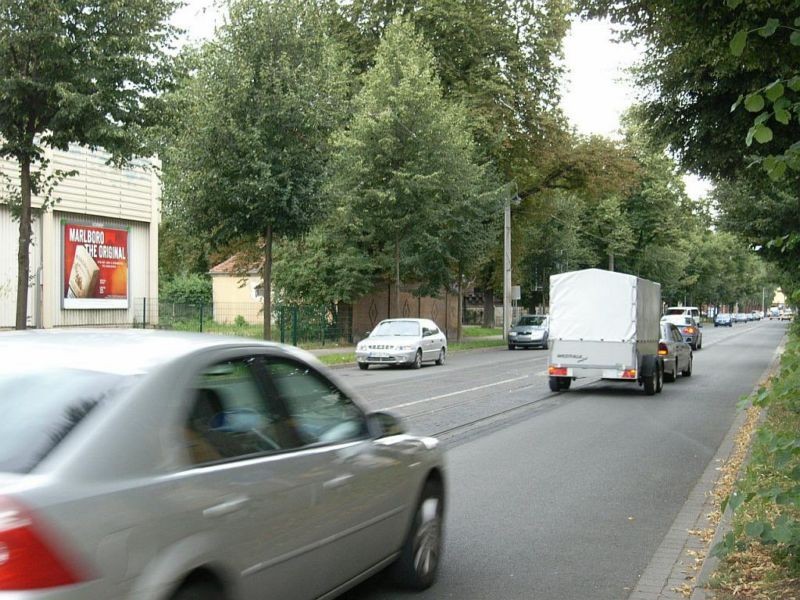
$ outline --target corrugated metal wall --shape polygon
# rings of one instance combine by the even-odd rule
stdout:
[[[19,222],[11,218],[11,212],[7,205],[0,204],[0,328],[11,328],[15,327],[16,307],[17,271],[19,228]],[[37,219],[32,223],[33,237],[33,245],[31,251],[31,283],[28,296],[28,324],[34,326],[34,311],[38,301],[35,285],[37,269],[41,262],[41,252],[42,246],[40,242],[41,222]]]

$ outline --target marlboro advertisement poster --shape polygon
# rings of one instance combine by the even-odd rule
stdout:
[[[77,309],[128,308],[128,230],[122,229],[67,223],[64,227],[64,275],[63,308],[68,309]]]

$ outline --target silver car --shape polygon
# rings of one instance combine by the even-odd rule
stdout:
[[[438,365],[445,365],[447,350],[446,336],[433,321],[426,319],[406,318],[408,319],[388,319],[380,322],[367,338],[358,343],[356,350],[357,363],[361,369],[368,369],[371,364],[405,365],[414,368],[420,368],[424,361],[433,361]]]
[[[61,331],[0,333],[0,569],[0,598],[11,600],[135,599],[140,600],[239,600],[271,598],[332,598],[387,565],[399,583],[418,590],[432,584],[437,573],[445,499],[443,456],[436,439],[405,435],[398,419],[386,413],[370,413],[309,354],[288,347],[233,338],[140,331]]]
[[[658,355],[662,358],[663,364],[664,381],[670,382],[675,381],[679,373],[686,377],[692,376],[693,354],[690,344],[685,341],[679,328],[673,322],[661,321],[661,336],[658,348]]]
[[[549,317],[546,315],[523,315],[519,319],[508,332],[508,349],[513,350],[518,347],[527,348],[539,348],[548,349],[549,340]]]

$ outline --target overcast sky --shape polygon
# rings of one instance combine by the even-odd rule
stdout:
[[[597,21],[574,23],[564,45],[567,73],[562,88],[562,108],[578,132],[584,134],[598,134],[610,137],[618,137],[620,116],[635,100],[634,90],[628,80],[625,70],[636,60],[639,50],[628,44],[616,44],[611,41],[612,33],[608,23]],[[215,22],[220,19],[214,7],[214,0],[187,0],[185,6],[175,14],[174,23],[186,31],[186,39],[197,41],[213,36]],[[708,184],[694,177],[686,177],[687,191],[692,198],[702,197],[708,190]]]

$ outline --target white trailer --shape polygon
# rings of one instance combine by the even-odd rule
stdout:
[[[552,275],[550,279],[550,328],[549,383],[551,391],[562,391],[569,388],[572,380],[579,378],[597,378],[637,382],[650,395],[661,391],[663,383],[663,362],[658,353],[660,334],[661,295],[660,284],[627,274],[596,269],[587,269]]]

